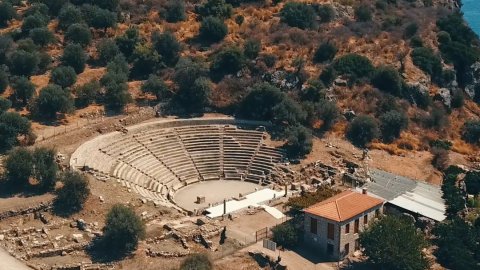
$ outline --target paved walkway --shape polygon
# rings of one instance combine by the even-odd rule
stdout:
[[[0,248],[0,270],[33,270],[24,264],[9,254],[2,248]]]

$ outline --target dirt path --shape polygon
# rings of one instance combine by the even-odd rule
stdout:
[[[27,266],[9,254],[4,249],[0,247],[0,270],[31,270],[31,268]]]

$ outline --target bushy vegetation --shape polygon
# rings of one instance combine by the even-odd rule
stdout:
[[[473,144],[480,144],[480,121],[478,120],[472,120],[468,121],[464,124],[463,129],[462,138],[467,142]]]
[[[158,101],[164,100],[164,99],[168,97],[171,93],[168,88],[164,81],[159,77],[154,75],[150,75],[148,79],[143,83],[141,88],[144,93],[151,93],[155,95]]]
[[[211,259],[205,254],[194,254],[187,256],[183,261],[180,266],[180,270],[212,270],[213,268],[213,264]]]
[[[0,152],[2,153],[23,142],[29,142],[30,137],[32,137],[31,124],[28,119],[15,112],[7,112],[11,105],[9,101],[5,99],[1,99],[2,101],[2,107],[0,111]]]
[[[139,240],[143,239],[145,236],[145,226],[142,220],[135,213],[132,209],[122,205],[116,204],[111,208],[106,217],[105,225],[103,229],[103,235],[98,247],[110,257],[115,258],[120,258],[127,255],[132,252],[137,248]]]
[[[284,147],[286,148],[287,154],[290,158],[301,158],[310,153],[312,149],[313,145],[312,136],[311,132],[306,128],[302,126],[294,126],[288,130],[287,134],[287,141]]]
[[[298,2],[287,2],[284,6],[280,12],[281,21],[287,24],[292,27],[297,27],[301,29],[313,28],[316,14],[314,8],[307,4]]]
[[[241,70],[244,66],[246,62],[246,59],[241,49],[237,47],[229,47],[222,50],[216,54],[211,64],[210,69],[211,74],[213,79],[218,81],[224,76],[228,74],[235,74]]]
[[[322,63],[324,62],[333,60],[338,50],[336,46],[333,43],[329,42],[324,42],[319,45],[319,46],[315,52],[313,60],[318,63]]]
[[[231,5],[226,3],[225,0],[208,0],[202,5],[197,5],[195,9],[196,13],[200,15],[203,18],[211,16],[214,17],[224,20],[230,18],[232,14],[232,7]]]
[[[14,188],[21,189],[32,187],[40,191],[51,191],[55,186],[58,168],[55,159],[56,153],[53,149],[43,148],[36,148],[32,151],[25,148],[16,148],[9,153],[5,162],[6,178],[8,183]]]
[[[272,228],[273,240],[274,241],[279,245],[283,247],[291,248],[296,246],[299,241],[300,237],[300,233],[297,230],[290,222],[286,222],[276,226]]]
[[[371,21],[372,19],[372,12],[371,8],[367,5],[362,4],[357,6],[356,6],[354,10],[355,15],[355,19],[360,22],[364,22]]]
[[[59,190],[57,192],[57,196],[54,203],[56,212],[63,215],[69,215],[77,212],[83,209],[83,206],[90,194],[89,184],[87,178],[83,175],[77,172],[67,171],[61,175],[60,180],[64,186]]]
[[[220,19],[215,17],[210,16],[205,18],[204,18],[201,23],[200,30],[199,35],[200,33],[200,38],[208,42],[218,42],[222,40],[226,36],[228,32],[228,28],[224,22]]]
[[[404,112],[392,110],[385,113],[380,116],[380,128],[383,140],[387,142],[390,142],[399,137],[402,131],[407,128],[408,124],[408,118]]]
[[[408,218],[390,215],[381,218],[381,219],[370,224],[365,231],[360,234],[360,244],[365,250],[365,255],[368,256],[368,261],[372,263],[378,268],[399,270],[404,269],[429,269],[430,263],[423,252],[422,249],[427,247],[427,243],[423,234],[417,230]]]
[[[387,93],[397,96],[402,96],[403,80],[400,75],[398,71],[392,67],[378,67],[375,71],[371,80],[373,86]]]
[[[40,90],[39,96],[36,98],[32,107],[32,110],[36,112],[37,114],[49,119],[55,119],[58,113],[68,113],[72,111],[74,107],[73,98],[70,93],[67,89],[63,89],[59,85],[50,84]]]
[[[370,78],[370,77],[374,71],[374,68],[370,60],[366,57],[361,55],[355,54],[347,54],[335,60],[333,64],[334,69],[338,75],[344,75],[349,77],[349,80],[353,82],[360,81]]]
[[[349,124],[346,131],[346,136],[355,146],[363,148],[373,140],[379,137],[380,134],[377,122],[373,117],[365,115],[361,115],[354,118]]]
[[[422,70],[431,76],[433,80],[437,80],[441,78],[442,72],[442,65],[440,57],[435,54],[432,49],[424,47],[418,47],[413,50],[411,54],[413,63],[417,66]]]
[[[166,20],[171,23],[180,22],[178,21],[183,21],[186,19],[185,6],[185,2],[182,0],[170,0],[168,3],[167,7],[166,16]]]

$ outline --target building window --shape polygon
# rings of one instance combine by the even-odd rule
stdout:
[[[327,244],[327,253],[328,255],[332,255],[333,253],[333,245],[331,244]]]
[[[380,209],[376,209],[375,212],[375,217],[377,217],[377,219],[380,215]]]
[[[348,256],[349,252],[350,252],[349,247],[349,243],[345,244],[344,248],[344,252],[345,256]]]
[[[358,233],[359,231],[359,219],[356,219],[354,223],[354,233]]]
[[[367,213],[364,217],[364,225],[367,225],[368,223],[368,215]]]
[[[350,224],[349,223],[345,225],[345,234],[351,233],[350,232]]]
[[[360,250],[360,246],[359,241],[357,238],[355,241],[355,251]]]
[[[330,223],[328,223],[327,228],[327,238],[331,240],[334,240],[334,224]]]
[[[313,234],[317,234],[317,221],[316,219],[312,217],[310,220],[310,232]]]

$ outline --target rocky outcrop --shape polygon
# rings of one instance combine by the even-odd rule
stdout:
[[[472,82],[465,86],[465,91],[470,98],[475,99],[480,99],[480,97],[475,95],[480,95],[480,93],[474,93],[476,92],[475,87],[480,84],[480,62],[475,62],[470,68],[470,72],[468,76]]]

